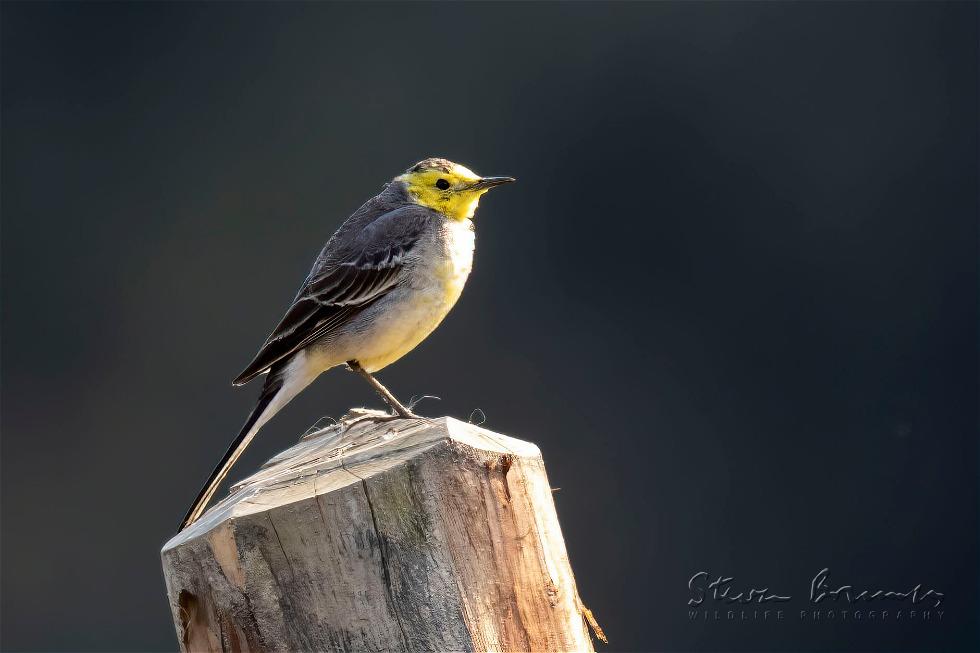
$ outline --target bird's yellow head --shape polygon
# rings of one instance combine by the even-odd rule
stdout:
[[[480,197],[492,187],[514,181],[512,177],[482,177],[465,167],[442,158],[428,158],[416,164],[394,180],[404,183],[408,193],[415,202],[439,212],[454,220],[461,221],[472,217],[478,205]]]

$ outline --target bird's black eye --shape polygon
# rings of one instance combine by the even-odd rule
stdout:
[[[441,178],[435,183],[436,187],[442,190],[446,190],[451,186],[448,180]]]

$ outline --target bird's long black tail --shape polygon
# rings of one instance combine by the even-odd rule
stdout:
[[[274,368],[267,377],[261,394],[255,407],[244,424],[240,432],[213,471],[179,526],[178,532],[195,522],[203,513],[214,494],[225,478],[232,467],[243,453],[262,425],[259,421],[283,387],[283,380]]]

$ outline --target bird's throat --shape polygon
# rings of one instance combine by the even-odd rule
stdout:
[[[409,195],[416,203],[436,211],[457,222],[461,222],[473,218],[481,197],[486,191],[482,190],[467,192],[453,193],[447,197],[426,192],[409,186],[408,191]]]

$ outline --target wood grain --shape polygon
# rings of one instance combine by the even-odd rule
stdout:
[[[233,487],[232,494],[164,546],[162,556],[168,594],[180,645],[183,651],[592,651],[541,455],[535,445],[448,418],[329,428],[315,433],[268,461],[258,472]]]

